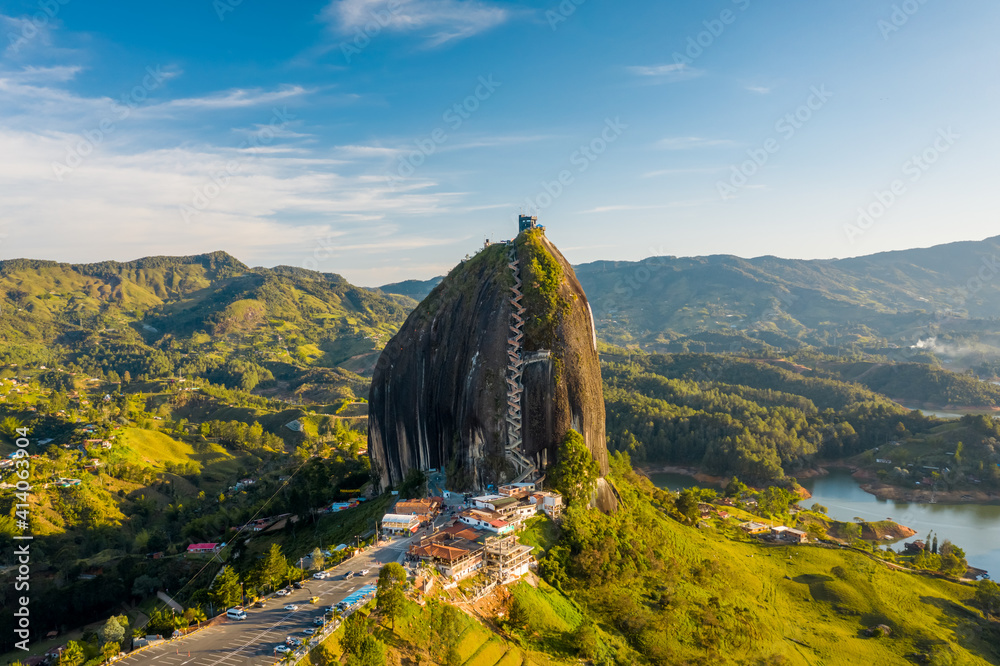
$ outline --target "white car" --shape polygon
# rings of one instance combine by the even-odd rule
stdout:
[[[287,596],[289,594],[288,590],[284,589],[280,589],[276,592],[276,596],[283,597],[283,596]]]
[[[305,628],[302,633],[307,635],[311,635],[315,634],[316,630],[315,628]]]
[[[317,580],[323,580],[327,577],[328,573],[320,571],[314,574],[312,577]]]
[[[365,568],[367,569],[362,569],[359,573],[359,575],[363,576],[367,576],[370,572],[370,569]]]
[[[278,644],[274,649],[276,652],[284,654],[290,652],[291,648],[284,644]]]
[[[298,606],[294,604],[289,604],[284,606],[284,610],[293,612],[298,610]]]

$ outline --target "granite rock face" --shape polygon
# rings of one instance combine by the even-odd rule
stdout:
[[[512,306],[510,300],[514,277],[508,262],[517,257],[524,294],[522,453],[543,470],[556,461],[559,443],[571,427],[581,433],[604,475],[608,470],[604,406],[595,331],[589,304],[571,266],[539,229],[522,232],[512,244],[493,244],[452,270],[411,315],[383,351],[374,373],[369,400],[369,449],[374,475],[383,489],[399,484],[411,468],[446,470],[449,489],[469,490],[511,481],[516,471],[504,452],[510,435],[506,422],[508,402],[506,377]]]

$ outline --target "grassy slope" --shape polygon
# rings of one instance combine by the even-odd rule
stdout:
[[[719,527],[700,530],[659,517],[657,535],[672,557],[671,567],[681,572],[707,560],[718,562],[717,573],[703,581],[686,574],[672,579],[673,607],[666,613],[673,616],[673,627],[647,654],[664,649],[681,663],[682,658],[701,659],[714,653],[720,663],[734,663],[730,659],[751,657],[771,663],[813,664],[877,664],[902,663],[903,654],[933,650],[951,651],[958,663],[977,664],[998,663],[1000,650],[984,636],[982,615],[971,607],[972,587],[893,571],[857,553],[816,547],[774,547],[730,539]],[[617,586],[580,587],[572,595],[607,619],[607,610],[623,595],[639,598],[652,592],[658,597],[665,577],[651,570]],[[862,638],[861,631],[881,622],[893,628],[893,638],[881,640]],[[644,501],[627,483],[618,484],[631,508]]]

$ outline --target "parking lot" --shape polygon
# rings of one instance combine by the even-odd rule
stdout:
[[[367,584],[375,584],[381,566],[389,562],[401,562],[410,539],[392,541],[389,545],[371,549],[329,570],[332,576],[325,580],[305,579],[302,589],[293,589],[288,596],[269,595],[265,602],[265,608],[245,608],[248,618],[242,621],[228,620],[185,637],[159,644],[121,660],[127,666],[261,666],[272,663],[280,656],[274,649],[290,635],[304,640],[309,636],[303,631],[314,627],[313,618],[323,615],[324,606],[335,606],[352,592]],[[366,568],[370,570],[367,576],[344,579],[346,571],[356,572]],[[285,610],[287,604],[297,605],[297,610]],[[320,597],[317,603],[308,602],[313,595]]]

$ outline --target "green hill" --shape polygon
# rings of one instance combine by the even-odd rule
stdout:
[[[722,255],[702,257],[652,257],[639,262],[593,262],[576,267],[577,274],[592,303],[599,333],[606,340],[617,344],[638,343],[663,351],[725,351],[766,346],[793,349],[805,344],[823,348],[849,348],[853,345],[902,358],[922,350],[971,364],[985,357],[995,358],[1000,350],[1000,281],[996,261],[1000,248],[1000,236],[977,242],[966,242],[838,260],[796,260],[765,257],[750,259]],[[923,350],[908,349],[922,340]]]

